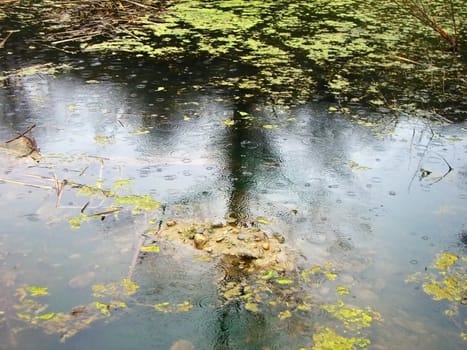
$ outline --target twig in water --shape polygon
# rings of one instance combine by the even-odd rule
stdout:
[[[67,183],[66,180],[60,182],[54,173],[53,179],[56,192],[56,208],[58,208],[61,200],[61,198],[65,184]]]
[[[17,136],[5,142],[6,143],[10,143],[22,137],[26,137],[25,134],[29,133],[32,129],[36,127],[36,125],[34,124],[31,126],[23,132],[18,134]]]
[[[438,154],[438,156],[442,158],[448,167],[448,170],[440,177],[431,183],[429,184],[432,185],[436,183],[439,182],[447,176],[453,169],[449,163],[443,156]]]
[[[80,213],[84,213],[85,210],[90,203],[90,201],[87,201],[83,207],[81,208]]]
[[[139,7],[146,8],[150,8],[157,9],[157,8],[152,6],[143,4],[135,1],[127,0],[121,0],[121,1],[129,3]]]
[[[417,170],[414,173],[409,183],[408,187],[408,191],[409,193],[413,182],[417,175],[417,174],[421,168],[421,164],[424,158],[435,135],[434,131],[433,130],[429,124],[428,127],[430,129],[431,135],[420,158],[417,166]],[[420,141],[423,136],[423,131],[420,136]],[[414,132],[415,134],[415,129]]]
[[[45,189],[49,190],[53,190],[54,188],[54,187],[42,185],[33,184],[15,180],[0,178],[0,182],[2,182],[14,184],[31,187]]]
[[[86,171],[89,167],[90,166],[86,166],[79,174],[78,176],[82,176]]]
[[[139,239],[135,248],[135,250],[129,269],[128,275],[128,279],[130,279],[131,280],[133,275],[136,268],[136,267],[140,253],[141,248],[143,245],[145,241],[146,237],[143,235],[141,235]]]
[[[18,32],[18,30],[9,30],[7,35],[0,43],[0,49],[4,48],[4,46],[9,38],[14,32]]]

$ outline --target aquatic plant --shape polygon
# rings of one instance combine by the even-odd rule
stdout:
[[[467,261],[467,257],[458,255],[450,252],[445,251],[438,254],[435,259],[432,265],[431,270],[424,273],[419,272],[407,277],[406,282],[418,284],[422,286],[422,290],[435,301],[440,301],[449,302],[444,312],[445,315],[453,319],[459,315],[458,308],[466,304],[467,290],[467,281],[465,277],[465,264]],[[465,339],[464,332],[461,332],[461,337]],[[465,324],[467,320],[461,321]]]
[[[85,52],[117,54],[122,52],[159,60],[206,60],[210,65],[225,64],[239,68],[236,74],[214,70],[206,78],[205,84],[231,89],[240,93],[242,99],[266,100],[270,103],[286,105],[304,103],[310,100],[322,98],[333,98],[340,108],[348,102],[366,104],[377,109],[391,109],[417,111],[414,106],[460,118],[467,107],[467,86],[462,77],[466,75],[465,60],[462,55],[447,55],[433,39],[434,28],[454,49],[461,49],[462,24],[458,19],[467,17],[463,0],[447,0],[443,2],[406,0],[386,2],[354,0],[278,1],[214,0],[180,0],[172,3],[146,2],[135,13],[130,1],[121,8],[115,4],[108,8],[93,4],[98,14],[109,17],[110,22],[114,21],[116,30],[109,35],[105,30],[91,24],[96,22],[93,16],[87,17],[93,32],[68,39],[56,40],[61,30],[67,33],[75,24],[71,18],[68,23],[44,29],[53,45],[67,51],[80,50]],[[42,16],[49,18],[53,12],[46,11],[49,1],[33,5],[35,10],[40,9]],[[24,16],[22,20],[36,24],[52,22],[41,21],[36,13],[32,17]],[[66,14],[74,12],[65,2],[54,2]],[[451,22],[452,29],[448,30],[440,17]],[[123,24],[125,14],[132,18]]]

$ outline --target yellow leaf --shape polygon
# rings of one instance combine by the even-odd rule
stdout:
[[[109,312],[110,305],[96,301],[93,304],[93,306],[99,310],[104,316],[110,316],[110,310]]]
[[[443,252],[437,256],[437,258],[434,264],[434,267],[439,270],[445,271],[446,270],[451,266],[456,263],[459,258],[458,256],[448,252]]]
[[[193,306],[189,301],[185,301],[182,303],[177,305],[177,310],[182,312],[186,312],[190,311],[193,307]]]
[[[274,129],[278,127],[277,125],[265,124],[267,125],[263,125],[263,128],[268,129]]]
[[[122,280],[122,285],[126,291],[127,293],[127,295],[132,295],[136,292],[138,288],[139,290],[139,286],[134,282],[129,279],[126,278]]]
[[[231,119],[227,119],[223,121],[224,125],[229,126],[233,126],[235,123],[235,121]]]
[[[26,290],[31,296],[44,296],[48,295],[48,288],[46,287],[32,286],[28,286],[27,285]]]
[[[259,310],[258,305],[255,303],[253,303],[249,302],[245,304],[245,309],[252,312],[258,312]]]
[[[48,313],[37,316],[37,319],[44,320],[48,320],[52,319],[55,315],[55,313],[53,312],[49,312],[51,313]]]
[[[149,245],[147,246],[142,246],[140,249],[141,252],[149,252],[156,253],[160,252],[160,247],[156,245]]]
[[[170,303],[168,302],[162,302],[164,303],[155,304],[154,306],[157,311],[164,312],[168,312],[170,307]]]
[[[268,280],[277,276],[277,272],[273,270],[271,270],[269,271],[261,277],[264,280]]]
[[[292,284],[293,282],[293,280],[286,278],[278,278],[277,277],[276,282],[279,284],[283,285],[288,284]]]
[[[342,295],[347,295],[351,292],[350,291],[347,287],[341,286],[337,286],[336,289],[337,294]]]

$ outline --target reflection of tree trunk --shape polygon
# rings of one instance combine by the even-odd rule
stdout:
[[[230,319],[233,315],[237,313],[239,307],[238,303],[230,303],[224,306],[218,310],[219,314],[218,319],[218,324],[219,326],[215,341],[213,348],[215,350],[230,350],[231,348],[229,344],[230,334],[230,330],[231,326],[230,323]]]
[[[253,179],[245,176],[245,174],[248,168],[248,159],[249,155],[246,150],[241,146],[251,141],[251,132],[243,119],[240,118],[237,110],[234,115],[235,124],[230,131],[230,152],[228,156],[228,164],[230,172],[231,182],[231,188],[228,206],[229,211],[228,215],[234,217],[239,222],[245,222],[248,218],[248,190],[250,189]]]
[[[230,177],[230,193],[227,206],[229,216],[236,219],[238,224],[247,224],[250,218],[251,191],[254,191],[257,183],[256,178],[261,175],[261,165],[265,159],[277,159],[276,155],[271,152],[266,134],[254,118],[245,112],[252,109],[247,105],[236,105],[233,116],[234,124],[228,128],[226,142],[227,146],[226,163],[226,172]],[[239,342],[243,343],[248,337],[251,341],[259,334],[265,334],[267,330],[264,315],[258,314],[253,314],[243,309],[242,300],[229,300],[218,311],[216,323],[217,332],[213,349],[218,350],[230,350],[238,347]],[[248,277],[244,268],[239,269],[237,265],[244,265],[249,263],[244,257],[234,256],[225,256],[222,262],[227,266],[219,266],[223,269],[225,281],[234,282],[245,286],[249,284]],[[242,334],[231,334],[239,332]]]
[[[254,349],[267,349],[264,344],[267,340],[268,326],[264,315],[260,313],[253,314],[242,310],[242,306],[240,301],[234,301],[228,303],[218,310],[218,329],[213,347],[214,350],[229,350],[238,349],[240,344],[250,343]],[[243,339],[238,339],[240,334]],[[231,334],[233,329],[235,334]]]
[[[226,156],[226,165],[227,169],[230,173],[231,183],[231,188],[228,205],[229,215],[235,218],[239,223],[243,223],[247,222],[250,216],[249,209],[250,191],[255,184],[257,178],[261,171],[259,167],[265,158],[271,159],[277,157],[271,154],[266,136],[261,128],[257,125],[256,120],[251,120],[252,116],[245,117],[245,112],[249,110],[249,106],[238,105],[234,111],[234,120],[235,124],[229,128],[228,140],[229,152]]]

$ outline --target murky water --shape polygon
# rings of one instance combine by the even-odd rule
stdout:
[[[417,284],[404,282],[409,275],[429,269],[437,253],[447,251],[465,257],[465,245],[458,234],[466,230],[467,208],[467,124],[440,125],[408,116],[377,115],[363,109],[361,118],[332,114],[325,103],[287,109],[260,104],[244,104],[231,97],[233,92],[202,88],[202,71],[182,66],[130,65],[116,59],[105,62],[95,60],[78,63],[78,69],[60,75],[34,74],[16,78],[0,91],[0,138],[6,141],[35,123],[33,132],[44,158],[38,163],[2,151],[0,173],[0,290],[0,349],[78,349],[85,348],[142,349],[169,349],[178,339],[187,339],[198,349],[297,349],[310,344],[318,324],[335,325],[317,305],[340,301],[364,308],[368,306],[382,315],[365,333],[372,342],[368,349],[463,349],[460,333],[465,331],[465,306],[458,304],[457,316],[449,317],[443,314],[449,303],[430,299]],[[214,264],[198,261],[192,249],[160,241],[161,253],[134,257],[138,242],[152,220],[223,221],[231,214],[247,223],[255,220],[267,233],[280,232],[300,258],[297,264],[303,269],[332,262],[339,278],[303,287],[302,297],[312,294],[316,311],[297,313],[283,320],[272,309],[252,314],[239,303],[222,304],[218,294],[219,270]],[[48,294],[40,299],[49,312],[66,312],[94,301],[92,285],[115,282],[130,276],[140,287],[127,303],[129,308],[114,310],[112,318],[99,320],[60,343],[61,333],[48,335],[42,328],[18,317],[18,288],[26,286],[48,286]],[[126,207],[115,215],[103,215],[81,223],[78,229],[71,228],[68,219],[79,216],[84,207],[95,214],[103,210],[110,199],[83,196],[68,187],[57,197],[53,178],[113,190],[117,180],[132,180],[122,191],[129,194],[148,194],[163,204],[161,208],[135,215]],[[335,293],[336,284],[346,286],[351,292],[345,297]],[[184,311],[184,301],[192,307]]]

